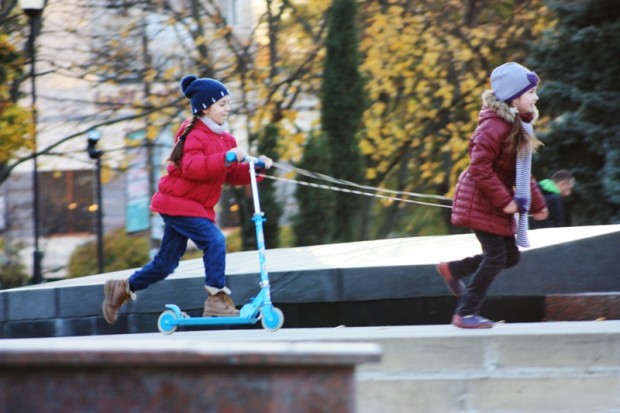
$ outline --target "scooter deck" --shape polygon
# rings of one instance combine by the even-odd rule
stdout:
[[[257,322],[260,317],[257,315],[247,314],[236,316],[220,316],[198,317],[189,317],[186,313],[182,312],[178,306],[174,304],[166,304],[165,307],[173,312],[175,317],[169,321],[170,324],[179,325],[213,325],[236,324],[252,324]]]

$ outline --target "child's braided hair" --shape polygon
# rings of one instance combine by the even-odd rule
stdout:
[[[196,122],[199,118],[200,114],[194,114],[191,120],[187,125],[179,137],[172,150],[168,160],[174,163],[175,166],[180,167],[180,162],[183,155],[183,148],[185,140],[188,135],[193,128]]]

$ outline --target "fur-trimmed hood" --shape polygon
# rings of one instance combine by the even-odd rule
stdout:
[[[482,100],[483,107],[493,111],[501,118],[512,124],[515,119],[515,113],[507,103],[499,101],[491,89],[483,91]],[[539,115],[538,109],[534,105],[534,112],[527,114],[520,114],[521,119],[526,122],[534,124]]]

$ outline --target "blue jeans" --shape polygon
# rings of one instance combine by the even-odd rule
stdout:
[[[462,316],[478,314],[489,288],[496,277],[503,269],[515,266],[519,262],[520,253],[516,245],[514,236],[504,237],[481,231],[474,231],[484,253],[458,261],[453,261],[448,264],[452,275],[456,278],[461,278],[473,274],[472,281],[460,297],[455,313]]]
[[[152,261],[136,272],[129,279],[130,288],[133,292],[145,289],[150,285],[165,278],[177,268],[180,260],[186,251],[188,238],[192,240],[203,253],[203,260],[205,271],[205,285],[217,288],[225,288],[225,270],[226,248],[225,237],[211,220],[204,218],[171,216],[162,214],[165,225],[160,249]]]

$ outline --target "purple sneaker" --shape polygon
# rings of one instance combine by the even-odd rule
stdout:
[[[447,262],[442,262],[435,266],[437,271],[440,274],[447,286],[450,291],[454,296],[459,297],[463,291],[466,287],[462,281],[453,277],[450,270]]]
[[[457,327],[465,329],[486,329],[494,327],[494,322],[478,315],[477,314],[465,316],[461,316],[457,314],[455,314],[452,319],[452,324]]]

